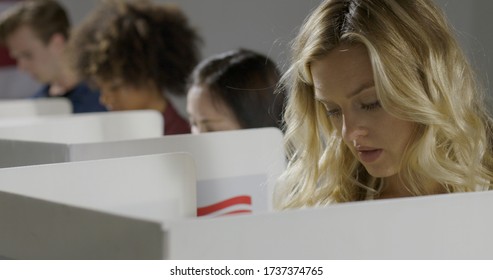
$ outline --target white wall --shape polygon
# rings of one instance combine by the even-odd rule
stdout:
[[[443,9],[454,28],[458,39],[464,49],[477,73],[479,79],[487,90],[487,96],[490,106],[493,112],[493,84],[492,80],[493,74],[493,37],[491,33],[491,13],[493,10],[493,1],[475,0],[462,1],[460,0],[435,0]]]
[[[191,0],[182,0],[178,1],[162,1],[166,2],[178,2],[205,39],[205,44],[203,50],[205,56],[241,47],[253,49],[268,55],[276,60],[283,69],[289,56],[289,43],[296,35],[305,17],[319,4],[321,0],[207,0],[203,1]]]

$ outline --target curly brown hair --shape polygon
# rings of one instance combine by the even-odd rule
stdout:
[[[186,80],[193,69],[200,59],[198,46],[201,40],[195,30],[191,28],[186,17],[177,6],[166,4],[154,4],[148,1],[113,1],[109,0],[102,3],[74,32],[72,43],[72,50],[74,57],[74,65],[81,76],[92,82],[103,81],[109,81],[137,87],[151,83],[161,89],[165,89],[170,93],[181,95],[185,93]]]

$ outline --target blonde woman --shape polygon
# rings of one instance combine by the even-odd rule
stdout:
[[[364,200],[486,190],[491,189],[492,173],[491,120],[486,111],[482,94],[477,86],[471,68],[459,47],[441,11],[429,0],[329,0],[323,2],[307,19],[294,43],[292,65],[285,78],[290,91],[286,114],[286,141],[289,164],[279,183],[276,193],[277,208],[296,208]]]

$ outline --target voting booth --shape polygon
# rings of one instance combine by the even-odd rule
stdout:
[[[491,215],[493,208],[493,191],[483,192],[449,194],[397,199],[391,199],[340,204],[318,209],[293,210],[275,213],[243,216],[226,217],[219,219],[208,219],[177,221],[169,225],[167,234],[169,247],[168,257],[172,259],[258,259],[262,260],[269,259],[281,260],[286,259],[350,259],[354,260],[377,259],[426,259],[493,259],[493,226]]]
[[[196,180],[193,159],[186,153],[174,153],[80,162],[52,164],[0,169],[0,258],[9,259],[158,259],[166,257],[167,249],[165,227],[170,220],[193,218],[196,212]]]
[[[235,214],[242,214],[266,212],[271,210],[272,193],[276,180],[285,168],[286,163],[284,153],[282,132],[275,128],[260,128],[243,130],[208,133],[197,135],[174,135],[155,138],[93,143],[77,143],[71,144],[47,143],[7,140],[0,140],[0,152],[6,156],[0,158],[0,167],[7,167],[58,162],[77,161],[161,153],[178,152],[187,152],[191,154],[196,164],[197,169],[198,215],[212,217]]]
[[[133,111],[88,113],[62,116],[51,116],[24,118],[18,118],[0,119],[0,139],[6,139],[58,143],[86,143],[155,137],[163,135],[164,127],[162,115],[158,112],[153,110],[131,110]]]
[[[72,106],[70,102],[67,98],[63,98],[50,98],[26,99],[0,100],[0,118],[31,117],[53,115],[68,115],[72,113]]]
[[[100,210],[90,210],[4,192],[0,192],[0,220],[7,230],[0,231],[0,256],[4,258],[73,259],[145,259],[242,260],[257,259],[261,260],[360,259],[493,259],[493,242],[489,237],[493,232],[490,215],[493,202],[493,192],[468,193],[348,203],[315,209],[305,209],[263,214],[231,216],[215,219],[173,219],[162,221],[155,219],[133,218],[107,213]],[[15,215],[8,215],[6,211],[12,211]],[[0,179],[4,171],[0,169]]]

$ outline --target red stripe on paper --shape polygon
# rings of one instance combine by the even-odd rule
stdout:
[[[252,210],[235,210],[237,211],[233,211],[225,213],[219,216],[237,215],[235,214],[248,214],[252,213]]]
[[[232,198],[225,200],[219,202],[211,205],[200,207],[197,210],[197,216],[202,216],[207,215],[220,210],[234,205],[243,204],[251,205],[251,197],[249,196],[237,196]]]

